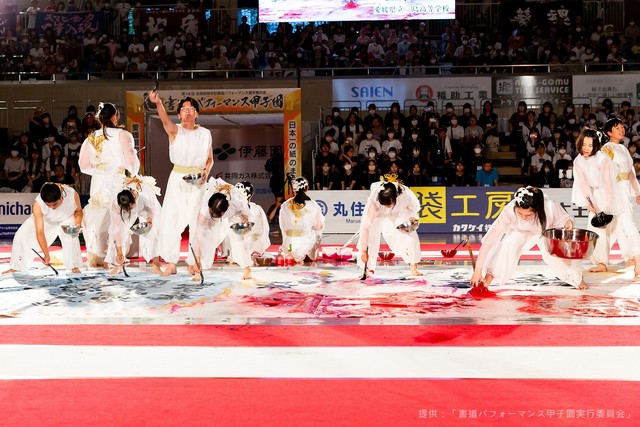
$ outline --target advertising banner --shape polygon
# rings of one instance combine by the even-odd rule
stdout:
[[[524,101],[533,106],[541,106],[544,102],[548,101],[555,105],[564,105],[567,101],[571,101],[573,96],[572,86],[573,82],[571,75],[555,75],[552,77],[548,75],[524,76],[506,76],[493,79],[493,94],[495,99],[500,99],[500,105],[505,106],[515,106],[519,101]]]
[[[32,206],[38,193],[0,193],[0,239],[11,239],[19,227],[32,213]]]
[[[602,100],[609,97],[616,105],[625,100],[629,101],[633,105],[637,105],[640,98],[640,83],[637,74],[617,74],[597,75],[588,74],[573,76],[573,95],[579,103],[589,103],[593,106],[601,104]]]
[[[491,98],[491,77],[476,77],[470,78],[448,77],[426,77],[424,78],[407,78],[401,79],[369,78],[365,79],[337,78],[332,80],[333,103],[338,106],[342,103],[348,105],[359,104],[362,110],[370,103],[374,103],[389,106],[393,102],[399,102],[402,108],[408,107],[412,103],[420,108],[425,106],[429,100],[434,100],[440,108],[449,100],[455,105],[467,102],[476,107],[480,106],[483,100]]]
[[[277,89],[183,90],[158,91],[169,114],[174,114],[181,99],[190,96],[200,103],[200,115],[213,114],[238,114],[281,113],[283,117],[284,133],[282,137],[282,147],[284,156],[285,172],[294,176],[302,176],[301,155],[302,136],[301,131],[301,90],[296,88],[275,88]],[[250,158],[260,162],[260,166],[244,163],[237,165],[232,162],[225,165],[227,169],[221,171],[223,179],[235,179],[236,174],[241,179],[268,179],[269,174],[264,171],[265,158],[271,157],[274,147],[268,147],[258,144],[247,144],[247,141],[237,141],[229,140],[225,147],[213,147],[220,152],[214,152],[216,160],[226,160],[230,151],[239,156],[238,161],[245,161]],[[132,133],[136,145],[142,149],[145,145],[145,114],[156,114],[156,106],[148,100],[148,92],[138,91],[127,91],[127,129]],[[144,151],[140,151],[141,164],[144,165]],[[285,192],[289,194],[290,188],[286,187]]]
[[[419,233],[484,234],[502,211],[505,205],[512,200],[516,187],[412,187],[421,204]],[[344,233],[354,233],[358,230],[369,191],[309,191],[309,196],[318,202],[325,216],[325,234]],[[552,199],[560,203],[571,214],[576,218],[576,228],[587,228],[588,210],[571,204],[571,189],[545,189],[544,193]],[[633,212],[636,225],[640,225],[640,208],[636,207]]]

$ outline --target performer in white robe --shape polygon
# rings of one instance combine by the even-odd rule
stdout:
[[[407,187],[398,182],[394,175],[384,175],[382,180],[371,185],[369,197],[365,206],[360,226],[360,233],[357,247],[361,255],[358,259],[358,265],[366,267],[368,275],[375,272],[380,244],[380,236],[382,235],[393,253],[401,256],[405,262],[411,266],[413,275],[423,275],[417,268],[421,258],[420,241],[416,230],[407,234],[397,229],[398,224],[419,220],[420,203],[414,193]]]
[[[78,194],[72,187],[50,183],[45,183],[36,199],[32,210],[32,214],[18,229],[13,239],[11,255],[10,268],[5,273],[28,270],[36,265],[34,250],[39,248],[43,252],[44,263],[48,265],[51,261],[49,246],[59,237],[62,247],[62,261],[65,267],[75,273],[80,273],[79,268],[82,264],[79,238],[65,233],[62,229],[61,225],[81,226],[83,214]]]
[[[151,223],[151,228],[144,234],[139,236],[139,247],[142,257],[153,265],[153,273],[161,274],[159,255],[157,244],[158,236],[158,225],[160,217],[161,207],[157,198],[160,194],[160,190],[156,185],[155,178],[148,176],[132,176],[124,179],[121,186],[122,190],[117,194],[110,208],[109,243],[105,262],[113,266],[112,273],[117,273],[126,261],[126,255],[129,251],[132,241],[133,232],[131,228],[137,221]]]
[[[208,269],[213,265],[215,249],[223,242],[225,238],[229,237],[231,255],[234,261],[243,269],[243,279],[250,279],[253,262],[250,246],[244,236],[236,234],[229,226],[240,223],[242,224],[248,221],[250,214],[244,191],[218,178],[211,178],[207,184],[207,188],[199,210],[194,249],[196,260],[202,269]],[[193,279],[198,282],[201,278],[198,269]]]
[[[251,199],[254,193],[254,186],[248,181],[243,181],[236,184],[237,188],[244,192],[247,199],[248,207],[250,212],[248,220],[254,223],[254,225],[250,232],[244,235],[244,238],[247,242],[253,259],[262,256],[271,243],[269,237],[269,225],[267,217],[262,207],[252,202]]]
[[[539,188],[528,186],[517,190],[512,201],[508,203],[483,237],[471,282],[473,286],[483,285],[488,286],[492,283],[503,284],[511,279],[523,251],[528,250],[535,245],[539,247],[544,262],[550,266],[559,279],[581,290],[586,289],[588,285],[584,282],[580,260],[563,259],[549,254],[544,243],[542,233],[545,229],[556,228],[573,229],[575,220],[560,204],[545,196]]]
[[[298,177],[293,181],[292,185],[295,196],[286,201],[282,206],[280,211],[279,222],[280,227],[283,238],[282,249],[286,254],[291,246],[292,254],[296,262],[302,262],[306,260],[314,261],[317,257],[317,253],[321,242],[322,234],[324,227],[324,218],[319,205],[308,197],[306,193],[309,187],[308,181],[302,177]]]
[[[140,166],[132,134],[125,130],[118,127],[119,113],[114,105],[109,103],[100,103],[97,114],[102,128],[91,133],[84,142],[80,150],[78,162],[82,173],[91,175],[90,200],[84,211],[84,222],[83,226],[89,266],[101,266],[108,246],[109,208],[117,190],[117,183],[121,182],[127,170],[131,174],[137,174]]]
[[[162,275],[166,276],[177,273],[176,265],[179,261],[182,233],[189,225],[189,243],[194,246],[194,231],[197,227],[198,213],[205,191],[205,183],[213,165],[212,139],[211,132],[207,129],[195,124],[199,111],[199,104],[194,98],[186,97],[178,104],[177,111],[181,122],[178,126],[171,120],[157,92],[153,90],[149,95],[149,100],[157,105],[158,114],[169,137],[169,157],[174,165],[168,180],[162,207],[162,212],[159,230],[159,241],[160,255],[168,264]],[[194,259],[190,252],[187,258],[190,273],[194,272]],[[182,179],[200,173],[201,179],[188,182]]]
[[[603,212],[616,216],[622,213],[623,205],[620,200],[618,187],[615,181],[615,169],[607,156],[600,151],[602,132],[585,127],[580,134],[576,141],[576,148],[580,154],[575,158],[573,171],[574,181],[572,189],[572,204],[588,209],[589,213],[587,220],[587,229],[599,235],[591,260],[596,266],[590,271],[606,271],[606,267],[609,263],[609,253],[610,249],[609,238],[611,231],[607,232],[606,228],[594,227],[591,222],[596,213]],[[612,229],[614,228],[610,222],[606,227]]]
[[[612,222],[605,229],[605,236],[606,246],[610,248],[610,236],[615,236],[621,251],[623,258],[635,264],[634,269],[635,276],[640,275],[640,236],[633,220],[633,206],[640,203],[640,185],[635,177],[635,171],[632,158],[627,148],[619,142],[625,137],[625,129],[620,119],[614,118],[607,121],[603,127],[603,133],[609,138],[609,142],[604,144],[601,151],[609,158],[616,177],[616,184],[620,199],[621,214],[615,215]],[[598,271],[606,271],[602,264],[598,264]]]

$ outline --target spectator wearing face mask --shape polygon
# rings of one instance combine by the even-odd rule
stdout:
[[[335,132],[334,129],[330,129],[325,133],[324,138],[324,140],[328,143],[330,144],[330,152],[337,156],[338,155],[340,154],[340,150],[338,142],[334,139]]]
[[[364,158],[367,158],[370,149],[373,148],[377,153],[381,152],[381,148],[380,143],[377,139],[375,139],[372,130],[367,130],[365,137],[359,144],[358,154]]]
[[[4,177],[6,184],[4,185],[16,192],[20,192],[25,187],[26,183],[25,174],[26,176],[25,161],[21,156],[17,146],[12,146],[10,154],[10,157],[5,160],[4,169]]]
[[[354,190],[358,182],[356,171],[353,166],[352,162],[345,160],[343,164],[340,180],[340,188],[343,190]]]
[[[474,143],[474,145],[468,157],[465,161],[465,168],[471,179],[475,181],[476,173],[482,169],[482,166],[486,160],[484,156],[484,148],[480,142]]]
[[[459,123],[457,115],[453,114],[450,119],[450,124],[447,128],[446,133],[448,138],[449,138],[452,151],[452,157],[457,160],[463,158],[465,154],[464,135],[465,130]]]
[[[323,164],[327,163],[333,171],[335,168],[338,163],[338,159],[336,155],[330,151],[332,145],[326,141],[322,141],[320,148],[320,152],[316,156],[316,175],[322,172],[321,168]]]
[[[369,190],[372,184],[380,181],[380,175],[378,169],[377,163],[375,159],[371,158],[366,163],[366,168],[360,177],[360,183],[356,185],[358,185],[359,189],[364,190]]]
[[[568,166],[573,160],[570,154],[567,152],[566,143],[560,142],[557,147],[556,153],[553,157],[552,161],[553,167],[557,170],[563,169],[564,170],[568,169]]]
[[[374,124],[374,119],[378,118],[379,122],[379,126],[382,126],[383,120],[382,116],[377,113],[377,109],[375,104],[370,104],[368,107],[368,115],[363,119],[363,123],[362,124],[365,129],[371,129],[371,128]]]
[[[405,165],[403,161],[394,147],[391,147],[386,155],[381,156],[381,160],[379,163],[380,169],[383,174],[388,173],[394,173],[401,177],[405,174]],[[398,169],[398,171],[391,171],[391,164],[394,163]]]
[[[316,175],[314,183],[316,190],[334,190],[339,189],[340,181],[339,177],[336,173],[332,171],[331,165],[326,161],[321,165],[320,173]]]
[[[390,148],[394,147],[399,154],[402,150],[402,143],[396,138],[396,134],[393,128],[389,127],[386,134],[387,138],[382,142],[381,147],[381,154],[387,154]]]
[[[412,170],[408,172],[410,172],[406,177],[403,183],[409,187],[418,187],[427,186],[431,184],[430,176],[428,177],[422,163],[418,162],[414,162],[412,166]]]
[[[543,143],[538,143],[536,146],[536,152],[532,155],[531,159],[531,163],[529,173],[532,176],[540,172],[545,161],[552,162],[552,158],[547,154],[545,146]]]
[[[469,127],[470,119],[473,114],[471,107],[471,104],[467,103],[466,102],[463,106],[463,114],[458,117],[459,123],[463,128]]]

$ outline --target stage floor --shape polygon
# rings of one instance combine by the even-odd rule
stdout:
[[[588,273],[589,262],[583,264],[589,289],[582,292],[558,281],[536,249],[525,253],[512,281],[503,286],[492,286],[494,297],[475,297],[468,293],[472,269],[468,252],[460,247],[454,259],[444,259],[439,249],[452,248],[459,238],[446,235],[423,243],[422,276],[414,277],[402,261],[379,262],[374,277],[361,281],[362,270],[353,262],[324,261],[291,267],[254,267],[252,280],[242,280],[241,268],[220,260],[205,272],[204,284],[192,281],[182,261],[178,274],[164,279],[151,273],[149,266],[134,260],[127,268],[128,277],[85,267],[80,274],[71,274],[61,267],[58,276],[45,266],[23,273],[0,276],[0,407],[9,425],[186,425],[299,426],[477,425],[539,426],[562,425],[638,425],[640,377],[635,366],[640,357],[640,283],[613,250],[615,264],[608,273]],[[8,268],[8,247],[4,248],[3,270]],[[328,242],[328,246],[342,244],[339,239]]]

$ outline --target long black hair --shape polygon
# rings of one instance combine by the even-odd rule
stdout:
[[[515,206],[524,209],[532,209],[535,213],[541,226],[541,231],[546,230],[546,215],[544,207],[544,197],[543,193],[539,188],[532,186],[528,186],[526,187],[522,187],[516,191],[514,196]]]
[[[222,193],[214,193],[210,198],[208,202],[209,213],[212,219],[218,219],[222,217],[229,207],[229,202],[226,196]]]
[[[103,103],[100,108],[98,112],[98,120],[102,126],[104,135],[108,140],[107,128],[118,128],[118,126],[113,124],[112,117],[118,115],[117,109],[115,105],[110,103]]]
[[[120,215],[122,220],[124,221],[123,213],[127,212],[130,219],[131,213],[132,208],[136,201],[134,195],[132,191],[128,189],[125,189],[117,194],[117,203],[120,208]]]
[[[377,197],[380,204],[384,206],[391,206],[396,204],[397,198],[402,192],[402,187],[390,182],[387,182],[382,185],[382,188],[379,192]]]
[[[54,183],[49,182],[44,184],[41,188],[40,193],[41,199],[46,203],[51,203],[56,202],[62,198],[63,194],[61,187]]]

